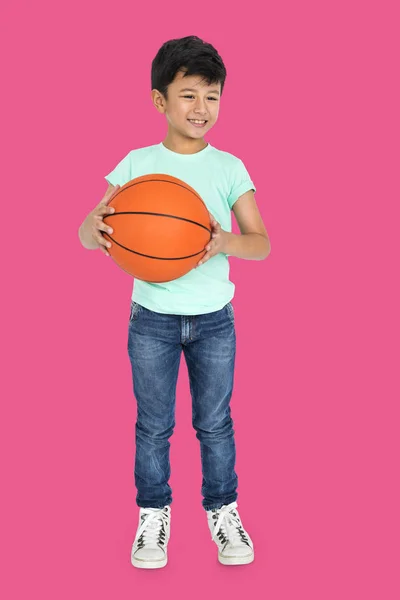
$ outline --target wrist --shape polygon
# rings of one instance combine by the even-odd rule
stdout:
[[[231,232],[224,231],[224,239],[222,252],[229,255],[232,255],[233,253],[235,243],[235,239],[237,235]]]

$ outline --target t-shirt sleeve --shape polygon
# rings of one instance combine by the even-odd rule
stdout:
[[[242,160],[238,159],[236,163],[232,179],[232,184],[230,193],[227,200],[230,208],[231,209],[238,198],[242,195],[247,191],[253,189],[255,193],[256,188]]]
[[[105,176],[106,180],[113,185],[120,185],[121,187],[126,183],[132,179],[131,172],[131,152],[129,152],[116,166],[109,174]]]

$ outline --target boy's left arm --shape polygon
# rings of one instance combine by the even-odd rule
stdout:
[[[257,206],[253,190],[249,190],[237,199],[232,208],[241,233],[237,234],[229,232],[223,230],[220,225],[210,213],[212,228],[212,239],[204,249],[208,250],[197,266],[201,265],[212,257],[220,252],[239,258],[258,260],[263,260],[269,255],[271,248],[270,241],[260,213]]]

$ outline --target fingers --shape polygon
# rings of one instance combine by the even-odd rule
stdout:
[[[212,232],[211,237],[214,238],[219,234],[221,230],[221,227],[218,223],[217,226],[214,227],[214,231]]]
[[[101,252],[107,256],[111,256],[110,255],[107,249],[111,247],[111,242],[103,236],[102,232],[106,233],[110,235],[113,233],[113,229],[103,221],[103,217],[115,213],[115,208],[107,205],[118,192],[121,186],[117,185],[107,191],[104,197],[97,206],[92,213],[92,238],[96,241]]]
[[[93,226],[92,236],[98,244],[100,249],[105,255],[110,256],[106,249],[111,247],[111,243],[103,236],[101,232],[103,231],[109,234],[113,234],[113,229],[107,224],[103,222],[103,217],[115,212],[114,208],[103,204],[98,206],[95,212]]]
[[[95,216],[94,220],[92,236],[96,241],[99,245],[99,247],[105,254],[109,255],[105,248],[111,248],[111,242],[106,239],[101,232],[103,231],[111,235],[113,233],[113,229],[103,221],[101,216]]]
[[[210,258],[211,254],[210,252],[206,252],[206,253],[201,259],[196,266],[197,267],[201,266],[203,264]]]
[[[211,223],[217,225],[219,224],[217,220],[212,214],[213,213],[209,213],[210,217],[210,219]]]
[[[103,218],[104,217],[100,216],[95,218],[95,226],[98,230],[108,232],[106,233],[112,234],[113,232],[113,228],[109,225],[103,221]]]
[[[116,208],[105,205],[101,205],[103,206],[99,206],[98,210],[96,210],[96,215],[101,215],[99,216],[111,214],[115,212],[115,209]]]
[[[110,248],[111,247],[111,243],[103,236],[99,233],[94,232],[93,234],[93,238],[95,239],[98,244],[100,249],[106,248]]]
[[[99,206],[106,205],[108,205],[111,200],[116,194],[119,191],[120,187],[118,184],[116,186],[107,190],[106,193],[101,201],[100,200]]]
[[[101,252],[107,256],[111,256],[110,255],[106,249],[106,248],[101,245],[99,245],[99,248]]]
[[[209,211],[210,220],[212,227],[212,236],[214,239],[219,232],[220,232],[221,228],[221,226],[212,214]]]
[[[213,247],[211,243],[208,243],[206,247],[205,248],[205,253],[196,266],[200,266],[203,264],[213,256]]]
[[[115,196],[118,191],[119,191],[120,187],[121,186],[117,184],[111,191],[110,189],[111,194],[110,192],[110,199]]]

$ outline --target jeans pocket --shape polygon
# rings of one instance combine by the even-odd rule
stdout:
[[[136,321],[139,315],[140,311],[142,307],[137,303],[133,301],[131,301],[130,314],[129,320],[129,324],[130,324],[134,321]]]

